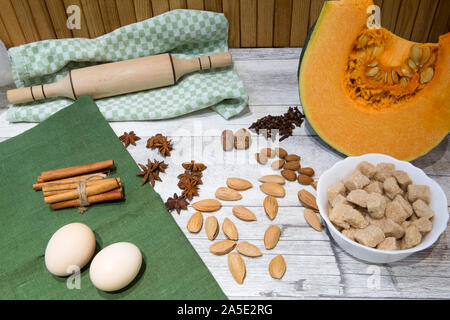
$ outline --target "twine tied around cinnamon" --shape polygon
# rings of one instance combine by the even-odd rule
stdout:
[[[89,177],[85,179],[78,181],[77,182],[76,180],[78,197],[80,202],[78,206],[78,212],[81,214],[87,211],[90,204],[88,200],[88,198],[86,190],[86,185],[88,181],[94,177],[102,177],[103,179],[107,177],[107,175],[105,174],[94,174]]]

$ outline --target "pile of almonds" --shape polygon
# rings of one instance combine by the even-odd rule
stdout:
[[[239,237],[238,230],[232,220],[227,217],[222,221],[222,232],[228,239],[215,242],[209,248],[210,252],[216,255],[223,255],[228,254],[228,266],[231,273],[236,282],[242,284],[246,275],[246,267],[245,262],[241,255],[248,257],[257,257],[262,256],[262,251],[256,246],[246,241],[242,241],[238,243]],[[220,187],[216,190],[215,197],[224,201],[234,201],[242,199],[241,192],[253,187],[252,183],[244,179],[231,177],[227,179],[226,183],[227,187]],[[213,212],[219,210],[222,206],[220,201],[215,199],[206,199],[191,204],[197,212],[192,215],[187,224],[188,231],[193,232],[199,232],[203,224],[203,213],[208,212]],[[268,250],[275,248],[279,240],[281,233],[281,228],[275,225],[271,225],[267,229],[264,235],[264,246]],[[286,264],[282,255],[278,255],[269,263],[269,272],[272,277],[279,280],[284,274],[286,269]],[[220,228],[218,220],[215,216],[208,216],[205,221],[205,231],[208,239],[213,240],[217,237]],[[257,221],[256,215],[249,209],[240,205],[233,206],[232,212],[235,217],[243,221],[250,222]],[[264,209],[269,218],[273,220],[277,214],[278,208],[278,202],[274,197],[268,196],[264,202]],[[237,252],[232,251],[236,249]]]
[[[281,174],[285,179],[289,181],[293,181],[297,180],[300,184],[305,185],[312,185],[315,189],[317,186],[317,181],[314,180],[313,177],[315,173],[314,169],[310,167],[306,167],[302,168],[300,163],[301,157],[295,154],[288,154],[288,152],[282,148],[277,148],[273,149],[269,148],[265,148],[255,155],[257,162],[261,164],[267,164],[269,158],[272,158],[277,155],[279,159],[272,162],[271,166],[273,170],[281,170]]]
[[[265,148],[255,155],[257,160],[260,164],[265,164],[276,155],[279,159],[273,161],[271,165],[272,169],[281,171],[281,175],[276,174],[266,175],[258,179],[261,183],[260,190],[266,194],[263,204],[265,213],[270,220],[275,220],[279,207],[277,198],[283,198],[287,194],[283,185],[288,181],[297,181],[303,185],[310,185],[316,188],[317,184],[313,177],[315,173],[314,169],[309,167],[302,168],[300,162],[301,156],[290,154],[282,148]],[[203,214],[219,211],[223,205],[220,201],[235,201],[243,199],[242,192],[254,187],[250,181],[241,178],[229,177],[226,182],[226,187],[222,186],[216,189],[215,195],[216,199],[204,199],[191,204],[196,211],[187,222],[187,230],[193,233],[200,232],[204,223],[206,236],[209,240],[214,241],[219,233],[220,227],[218,219],[212,215],[207,217],[204,222]],[[246,241],[239,241],[239,233],[237,227],[230,218],[226,217],[223,221],[221,229],[227,240],[221,240],[213,243],[209,248],[210,252],[216,255],[228,255],[228,267],[235,281],[242,285],[246,275],[246,265],[242,256],[254,258],[263,255],[262,251],[256,246]],[[315,196],[304,188],[298,192],[298,199],[305,208],[303,212],[305,219],[311,227],[318,231],[322,231],[322,225],[317,213],[318,209]],[[276,247],[281,235],[281,228],[273,223],[266,230],[264,236],[264,245],[266,250],[271,250]],[[279,254],[270,261],[268,269],[271,276],[275,279],[281,279],[286,271],[286,263],[283,256]],[[258,220],[256,215],[249,209],[240,205],[235,205],[232,210],[233,215],[239,219],[250,223]],[[222,135],[225,151],[226,140],[226,129]]]

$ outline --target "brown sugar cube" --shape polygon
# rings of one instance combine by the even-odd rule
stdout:
[[[374,179],[381,182],[384,182],[385,179],[391,177],[395,169],[395,165],[391,163],[378,163],[376,166],[376,172],[374,176]]]
[[[406,228],[410,226],[412,222],[413,221],[408,220],[404,220],[406,221],[402,222],[401,227],[402,225],[402,228],[406,230]]]
[[[345,196],[345,192],[346,190],[344,185],[342,182],[338,182],[327,189],[327,198],[330,204],[332,204],[335,198],[340,194],[344,196]],[[333,207],[335,206],[333,205],[332,205]]]
[[[378,244],[376,248],[380,250],[400,250],[400,246],[398,241],[393,237],[386,237],[382,242]]]
[[[370,179],[363,175],[359,170],[355,170],[351,175],[344,180],[344,184],[347,189],[351,191],[352,190],[362,189],[370,183]]]
[[[400,224],[408,218],[408,214],[398,202],[392,201],[394,202],[391,202],[387,203],[386,207],[385,216],[398,224]]]
[[[412,181],[409,176],[405,171],[399,170],[395,170],[393,173],[393,175],[402,189],[402,190],[407,191],[407,189],[408,185],[412,184]]]
[[[410,203],[401,195],[397,195],[394,199],[393,201],[396,202],[398,202],[407,213],[409,218],[413,213],[413,209]]]
[[[384,233],[386,237],[393,237],[399,239],[404,236],[404,228],[400,225],[389,219],[384,218],[380,219],[366,218],[368,219],[370,225],[371,224],[378,226]]]
[[[366,201],[367,209],[371,217],[377,219],[384,217],[385,213],[386,205],[386,201],[384,197],[380,194],[376,193],[371,193],[367,195]]]
[[[386,194],[391,200],[395,198],[398,194],[402,194],[403,192],[401,188],[399,186],[396,179],[393,177],[389,177],[388,179],[387,177],[383,183],[383,188]]]
[[[428,218],[432,218],[434,216],[434,212],[433,211],[424,201],[419,199],[420,200],[416,200],[412,205],[413,209],[418,218],[424,217],[428,219]]]
[[[342,228],[346,229],[350,228],[350,224],[346,222],[344,218],[345,216],[345,212],[346,212],[354,209],[349,205],[341,203],[340,203],[333,207],[329,213],[329,218],[332,223]]]
[[[428,218],[422,217],[412,222],[412,224],[416,226],[418,228],[422,235],[423,235],[431,231],[432,229],[432,223]]]
[[[348,229],[346,229],[342,230],[342,234],[348,238],[353,241],[355,241],[354,235],[355,235],[356,230],[358,230],[358,229],[351,227]]]
[[[407,189],[408,190],[407,194],[408,198],[408,200],[412,203],[419,199],[420,199],[429,204],[431,200],[431,192],[429,186],[424,185],[420,185],[410,184]]]
[[[341,194],[339,194],[333,199],[334,200],[330,203],[332,207],[334,207],[339,203],[343,203],[348,205],[349,203],[346,198],[346,197]]]
[[[351,210],[346,210],[344,213],[344,221],[350,224],[350,226],[361,229],[366,227],[370,224],[369,223],[361,213],[357,210],[353,208],[349,209]]]
[[[404,237],[403,238],[401,244],[402,249],[408,249],[420,244],[421,240],[422,240],[422,236],[418,228],[413,224],[412,224],[407,228],[406,228]]]
[[[381,182],[377,181],[371,181],[364,189],[365,191],[369,193],[376,193],[383,194],[383,185]]]
[[[359,190],[352,190],[347,196],[347,200],[351,202],[352,203],[356,204],[361,207],[366,208],[367,206],[367,198],[369,195],[367,192],[361,189],[357,189]]]
[[[370,225],[363,229],[358,229],[355,233],[355,240],[360,243],[366,246],[371,247],[375,247],[385,239],[385,236],[382,230],[378,227],[374,225]]]
[[[376,172],[376,167],[372,164],[366,161],[363,161],[358,165],[356,169],[358,170],[367,177],[370,178],[372,178]]]

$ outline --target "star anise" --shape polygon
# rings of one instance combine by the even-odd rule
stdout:
[[[189,170],[193,172],[200,172],[206,169],[207,168],[204,164],[200,163],[197,163],[193,160],[190,161],[192,162],[186,162],[182,164],[182,165],[185,170]]]
[[[182,192],[182,196],[184,196],[191,201],[194,196],[199,196],[198,191],[199,190],[195,183],[191,180],[186,180],[184,181],[180,181],[178,184],[179,188],[183,190]]]
[[[173,148],[172,144],[172,140],[168,140],[167,137],[163,136],[163,135],[159,133],[147,140],[147,144],[146,147],[151,149],[158,148],[158,150],[162,156],[167,157],[165,156],[170,156],[170,152]]]
[[[184,196],[178,196],[176,193],[172,196],[174,197],[169,197],[165,203],[166,208],[170,211],[171,211],[175,209],[179,215],[181,209],[187,209],[188,203],[185,198]]]
[[[137,136],[133,131],[128,132],[130,133],[124,132],[125,133],[118,138],[125,144],[125,148],[126,148],[131,144],[135,146],[136,146],[136,144],[135,142],[141,139],[141,138]]]
[[[143,170],[135,174],[138,176],[143,176],[143,179],[141,185],[143,185],[147,182],[149,182],[154,188],[155,182],[156,181],[162,181],[158,174],[161,172],[165,172],[165,169],[169,166],[163,162],[165,161],[158,162],[156,159],[152,162],[149,158],[147,161],[147,165],[139,164],[138,165]]]
[[[182,174],[178,175],[178,180],[179,178],[180,182],[188,180],[194,182],[196,186],[197,185],[202,184],[201,176],[202,178],[202,172],[194,172],[186,171]]]

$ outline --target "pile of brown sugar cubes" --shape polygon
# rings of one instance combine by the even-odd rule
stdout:
[[[434,213],[430,207],[431,195],[429,186],[413,184],[412,180],[405,171],[395,169],[395,165],[391,163],[380,163],[375,165],[365,161],[359,164],[349,177],[327,189],[327,196],[329,204],[328,213],[329,219],[340,232],[350,239],[368,247],[384,250],[400,250],[412,248],[421,243],[423,236],[432,230],[432,220]]]

